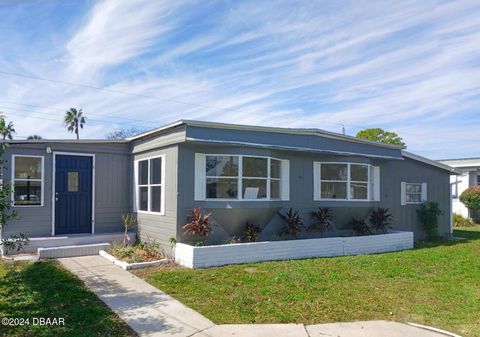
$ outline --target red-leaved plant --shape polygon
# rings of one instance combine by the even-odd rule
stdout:
[[[201,208],[195,208],[192,212],[191,221],[183,226],[184,234],[193,236],[206,237],[211,233],[212,229],[209,222],[209,218],[211,214],[203,215]]]

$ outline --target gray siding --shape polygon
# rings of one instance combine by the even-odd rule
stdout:
[[[179,145],[179,213],[178,224],[179,238],[184,241],[193,240],[182,236],[181,228],[194,207],[202,207],[207,212],[212,212],[212,219],[215,229],[210,242],[223,242],[234,235],[242,235],[245,221],[253,221],[265,227],[260,239],[277,239],[282,222],[276,211],[284,211],[291,207],[300,210],[303,218],[307,224],[311,222],[311,212],[318,207],[330,207],[334,211],[336,228],[342,230],[350,229],[348,223],[353,217],[367,217],[374,207],[388,207],[395,218],[395,229],[413,230],[417,240],[423,238],[423,233],[416,214],[417,205],[400,206],[400,181],[413,182],[428,182],[428,200],[439,202],[444,214],[440,220],[440,230],[443,235],[450,232],[449,216],[450,212],[449,186],[449,173],[438,168],[408,159],[404,160],[374,160],[362,157],[327,155],[263,149],[248,147],[196,144],[190,143]],[[244,154],[268,156],[290,160],[290,201],[194,201],[194,152],[207,153]],[[381,201],[313,201],[313,161],[360,162],[380,166],[381,176]],[[311,237],[316,235],[311,233],[304,233],[301,237]]]
[[[175,145],[138,153],[134,155],[134,160],[137,160],[161,155],[165,155],[165,215],[137,212],[138,228],[139,235],[142,240],[151,241],[155,241],[161,244],[163,249],[169,252],[169,239],[172,237],[176,238],[177,232],[176,226],[177,222],[177,197],[178,147]]]
[[[40,207],[13,207],[18,214],[17,218],[5,226],[1,236],[6,237],[21,232],[33,237],[38,236],[50,236],[52,231],[52,177],[53,153],[47,153],[46,148],[50,147],[52,151],[84,153],[95,153],[95,233],[105,233],[122,231],[121,214],[131,210],[131,161],[130,148],[128,144],[78,144],[50,143],[46,142],[37,144],[11,144],[6,153],[7,167],[4,179],[11,180],[11,162],[12,154],[36,155],[44,156],[45,169],[44,176],[44,205]]]
[[[280,133],[272,132],[251,131],[201,127],[188,125],[186,132],[187,140],[222,143],[227,144],[249,144],[258,147],[299,149],[303,152],[314,152],[352,154],[362,155],[370,157],[385,157],[401,159],[401,152],[400,148],[385,147],[374,144],[359,142],[354,142],[336,138],[330,138],[325,136],[313,135]]]

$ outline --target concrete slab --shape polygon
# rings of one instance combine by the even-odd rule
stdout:
[[[168,336],[186,337],[213,326],[212,322],[168,295],[127,271],[121,269],[99,256],[85,256],[59,259],[60,263],[82,280],[85,284],[91,290],[141,336],[149,336],[153,337]]]
[[[227,337],[231,336],[240,337],[308,337],[308,335],[303,324],[241,324],[239,325],[231,324],[225,325],[218,325],[195,334],[191,337]]]
[[[434,337],[447,336],[444,334],[427,330],[409,325],[395,322],[385,321],[363,321],[359,322],[337,323],[314,325],[306,326],[306,329],[310,337],[406,337]]]

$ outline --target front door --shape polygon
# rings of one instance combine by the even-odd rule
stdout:
[[[55,155],[55,234],[91,233],[92,229],[92,178],[93,158],[89,156],[65,155]]]

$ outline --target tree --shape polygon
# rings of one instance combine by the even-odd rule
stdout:
[[[106,139],[113,140],[123,140],[137,135],[142,133],[146,131],[145,129],[141,129],[133,127],[129,128],[118,129],[106,134]]]
[[[13,134],[16,132],[13,125],[13,122],[7,122],[4,114],[0,112],[0,135],[2,138],[2,140],[11,139],[13,138]]]
[[[31,135],[27,137],[27,140],[37,140],[44,139],[40,136],[35,134],[36,135]]]
[[[366,139],[369,140],[379,142],[392,144],[402,146],[406,146],[402,138],[395,133],[386,131],[380,128],[368,128],[360,131],[356,134],[356,138]]]
[[[83,127],[86,121],[86,117],[83,116],[83,114],[82,109],[79,109],[71,108],[65,112],[64,121],[64,123],[67,128],[69,132],[72,132],[76,134],[77,140],[79,139],[79,129],[83,129]]]

